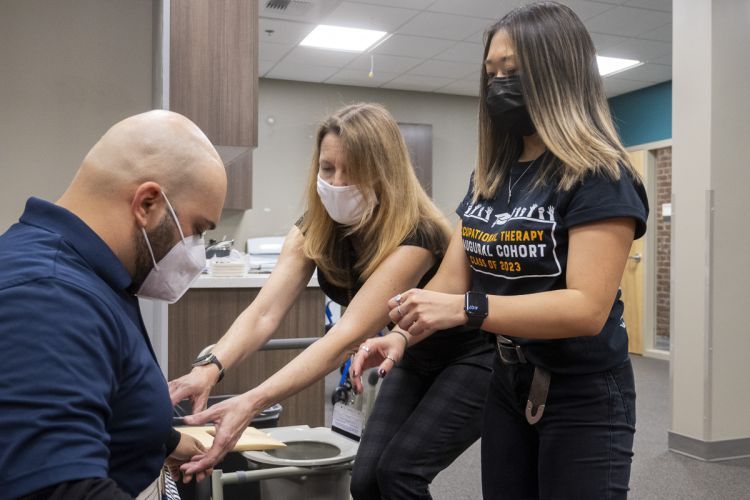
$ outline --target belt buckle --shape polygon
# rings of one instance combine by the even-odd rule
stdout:
[[[520,364],[524,364],[527,362],[525,356],[522,351],[521,346],[513,343],[507,343],[501,342],[501,336],[497,336],[496,343],[498,348],[498,352],[502,362],[509,365]],[[507,357],[504,353],[505,350],[512,350],[515,354],[514,359]]]

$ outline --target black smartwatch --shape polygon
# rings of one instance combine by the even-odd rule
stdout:
[[[225,373],[224,367],[218,359],[211,351],[207,353],[198,356],[194,362],[192,363],[192,367],[204,366],[209,364],[213,364],[217,366],[219,370],[218,378],[216,383],[220,383],[223,378]]]
[[[464,310],[468,318],[466,325],[472,328],[480,328],[484,320],[488,315],[488,299],[486,294],[478,292],[468,291],[465,295],[465,301]]]

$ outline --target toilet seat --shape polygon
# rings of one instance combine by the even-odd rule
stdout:
[[[306,425],[298,426],[262,429],[273,438],[286,443],[320,443],[338,448],[339,454],[322,458],[301,459],[283,458],[269,454],[285,449],[281,448],[276,450],[243,452],[242,455],[247,459],[257,463],[276,466],[286,466],[309,467],[338,464],[351,461],[355,458],[359,443],[333,431],[326,427],[319,427],[313,428]]]

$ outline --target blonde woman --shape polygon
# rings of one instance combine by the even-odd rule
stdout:
[[[551,2],[527,5],[511,11],[487,31],[481,79],[478,164],[457,213],[461,219],[438,272],[424,289],[403,291],[389,302],[391,318],[417,342],[437,330],[465,324],[476,325],[496,336],[497,352],[483,420],[482,439],[482,480],[485,499],[558,498],[601,499],[627,496],[635,423],[635,393],[619,285],[632,241],[645,233],[648,208],[644,187],[632,167],[613,127],[596,62],[593,42],[582,23],[569,7]],[[403,346],[391,339],[368,340],[368,349],[359,352],[351,369],[356,375],[364,366],[382,362],[382,355],[397,356]]]
[[[191,425],[214,421],[218,431],[210,452],[182,469],[189,475],[213,465],[231,448],[254,415],[271,405],[290,396],[337,368],[355,347],[390,323],[386,301],[398,291],[421,286],[436,272],[451,233],[444,218],[419,185],[397,124],[383,107],[372,104],[355,104],[339,110],[319,126],[306,195],[306,213],[287,235],[278,264],[259,294],[213,349],[213,354],[227,370],[266,343],[317,268],[320,289],[347,309],[326,335],[256,388],[187,419]],[[422,498],[428,495],[428,484],[437,473],[480,436],[481,406],[489,380],[492,346],[477,333],[455,329],[435,336],[431,342],[425,342],[384,383],[361,443],[355,464],[353,489],[356,498]],[[169,384],[173,402],[191,396],[195,410],[202,409],[219,374],[214,364],[194,368],[191,373]],[[452,412],[442,411],[446,402],[454,406]],[[403,345],[406,338],[393,332],[393,336]],[[387,359],[393,366],[402,356]]]

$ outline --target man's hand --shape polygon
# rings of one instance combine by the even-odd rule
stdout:
[[[165,462],[172,478],[175,482],[179,481],[180,475],[180,466],[189,461],[196,455],[203,456],[206,451],[204,446],[195,438],[186,434],[182,434],[178,445]],[[199,471],[195,474],[197,481],[201,481],[213,472],[211,468],[205,470]],[[183,474],[183,481],[188,484],[192,478],[192,474]]]

